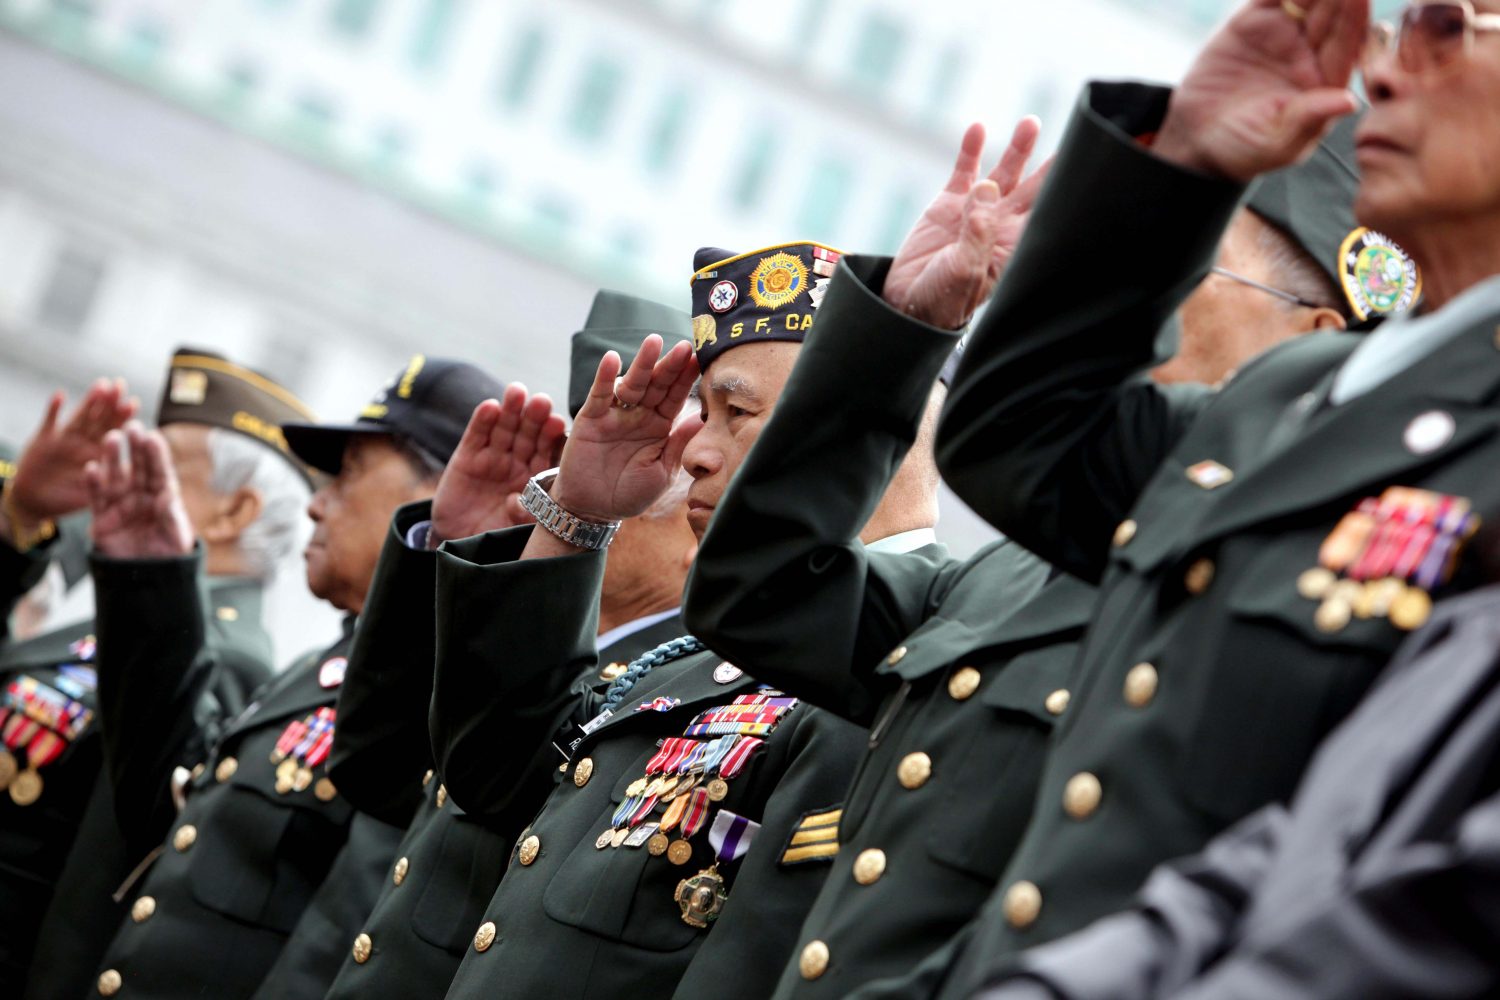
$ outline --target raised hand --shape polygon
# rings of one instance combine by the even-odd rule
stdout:
[[[113,430],[104,435],[102,457],[87,463],[85,474],[92,516],[91,534],[96,548],[103,555],[122,559],[165,558],[190,554],[194,544],[194,531],[185,509],[167,443],[159,432],[149,431],[133,420],[122,430]]]
[[[1040,121],[1029,116],[1020,120],[998,164],[985,180],[978,180],[986,132],[981,124],[971,125],[963,138],[952,176],[909,234],[891,266],[882,294],[896,308],[932,325],[949,330],[962,328],[993,290],[1019,241],[1047,171],[1047,164],[1026,178],[1025,171],[1040,132]]]
[[[90,500],[84,477],[85,464],[100,457],[104,435],[124,425],[138,410],[138,400],[127,397],[124,381],[99,379],[90,388],[64,424],[60,418],[66,397],[59,391],[50,398],[42,423],[18,459],[16,475],[10,487],[8,509],[29,527],[85,508]]]
[[[603,522],[622,520],[642,513],[667,489],[679,467],[684,448],[701,425],[697,420],[676,422],[699,371],[690,344],[682,341],[664,355],[662,338],[653,333],[646,338],[628,371],[616,381],[622,363],[615,351],[605,353],[586,401],[577,416],[562,457],[560,473],[551,490],[552,499],[579,518]]]
[[[1168,111],[1153,147],[1157,155],[1197,170],[1245,183],[1260,174],[1295,163],[1309,155],[1334,121],[1355,111],[1358,103],[1347,87],[1369,34],[1370,0],[1251,0],[1209,41],[1172,97]]]
[[[501,401],[487,400],[479,404],[440,481],[433,502],[433,521],[427,544],[433,547],[445,540],[472,536],[526,522],[532,519],[519,505],[520,494],[531,477],[555,465],[566,427],[562,416],[553,412],[551,399],[542,393],[530,397],[522,384],[508,386]]]

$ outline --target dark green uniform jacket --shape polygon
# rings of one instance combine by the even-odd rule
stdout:
[[[330,772],[344,794],[361,809],[409,808],[404,800],[392,804],[393,786],[402,781],[422,790],[421,805],[410,821],[393,863],[381,869],[381,894],[360,929],[364,942],[344,941],[344,961],[328,997],[390,997],[397,1000],[444,996],[506,868],[510,846],[558,782],[560,755],[547,746],[535,774],[521,778],[529,787],[496,816],[481,818],[462,811],[433,776],[428,720],[434,654],[436,553],[409,548],[404,541],[411,526],[430,517],[430,503],[424,502],[397,511],[364,611],[340,698],[340,722]],[[605,662],[626,662],[684,631],[676,615],[629,635],[600,653]],[[606,685],[609,680],[590,670],[588,686]],[[413,778],[406,754],[427,770]],[[402,747],[403,757],[397,760],[391,748]]]
[[[327,650],[305,656],[254,694],[250,706],[232,718],[202,720],[199,727],[218,734],[211,752],[187,790],[186,806],[173,824],[158,858],[137,886],[137,900],[112,941],[97,973],[101,993],[154,997],[249,997],[266,978],[288,940],[299,934],[326,933],[327,913],[308,908],[350,834],[354,810],[316,770],[306,787],[279,792],[273,752],[290,727],[334,705],[353,626],[348,618],[343,636]],[[124,803],[130,790],[148,783],[135,764],[160,759],[156,741],[181,724],[174,712],[176,698],[207,660],[195,623],[197,558],[113,562],[95,557],[100,646],[108,668],[100,681],[116,680],[123,691],[121,698],[102,697],[116,799]]]
[[[1152,360],[1154,334],[1208,269],[1242,190],[1159,161],[1131,138],[1157,128],[1168,98],[1163,89],[1091,86],[1065,140],[1030,227],[973,339],[950,398],[938,442],[941,467],[961,496],[1009,535],[1068,570],[1102,581],[1100,602],[1082,651],[1072,706],[1056,734],[1031,826],[945,985],[943,995],[967,996],[1009,952],[1062,934],[1125,906],[1155,863],[1196,851],[1214,835],[1264,803],[1288,798],[1317,743],[1356,703],[1405,634],[1386,617],[1318,619],[1319,602],[1299,594],[1299,581],[1345,514],[1394,485],[1467,498],[1479,513],[1500,510],[1497,309],[1468,331],[1367,394],[1335,406],[1327,399],[1334,372],[1358,342],[1350,334],[1313,335],[1282,345],[1248,365],[1217,394],[1169,392],[1133,377]],[[1445,593],[1473,586],[1468,558]],[[1413,436],[1408,429],[1419,426],[1447,426],[1452,434]],[[1120,252],[1101,253],[1101,237]]]
[[[840,820],[837,857],[778,986],[777,996],[844,997],[868,982],[902,976],[959,930],[986,900],[1026,825],[1054,719],[1065,709],[1076,646],[1092,610],[1093,588],[1048,566],[1013,542],[1001,541],[964,562],[938,548],[905,554],[867,551],[857,539],[916,435],[937,370],[954,347],[955,334],[909,324],[871,307],[874,260],[845,260],[867,283],[836,276],[775,412],[717,511],[694,566],[685,608],[693,633],[757,677],[874,729]],[[849,392],[848,377],[857,370],[861,382]]]
[[[864,737],[857,728],[809,705],[799,703],[778,723],[710,812],[681,865],[636,846],[596,847],[631,783],[641,777],[663,738],[682,736],[698,714],[759,692],[759,683],[705,651],[666,663],[643,676],[607,721],[562,747],[572,757],[561,781],[510,853],[510,863],[451,987],[451,997],[582,998],[700,996],[763,998],[769,994],[827,869],[825,864],[782,865],[781,854],[802,817],[836,807],[847,786]],[[432,722],[435,751],[450,794],[470,813],[493,816],[541,746],[551,753],[558,710],[579,702],[571,683],[596,664],[595,637],[604,553],[520,561],[531,528],[518,528],[446,545],[439,556],[437,665]],[[723,912],[706,930],[686,923],[675,897],[680,882],[708,869],[714,860],[707,833],[723,809],[760,825],[747,855],[718,867],[729,892]]]
[[[21,806],[26,797],[0,794],[0,994],[20,997],[27,964],[35,963],[29,986],[34,996],[65,995],[79,990],[58,989],[60,977],[88,985],[90,977],[78,975],[79,956],[98,957],[121,911],[110,897],[142,855],[131,856],[120,832],[110,789],[101,769],[100,711],[94,622],[84,622],[21,642],[9,642],[0,652],[0,688],[23,698],[28,690],[43,695],[35,707],[72,704],[73,724],[37,726],[37,738],[62,737],[67,748],[36,771],[43,783],[38,799]],[[260,589],[253,581],[234,579],[217,582],[209,594],[213,608],[224,610],[203,626],[207,645],[235,662],[235,671],[222,670],[202,697],[242,706],[245,676],[269,677],[269,639],[260,627]],[[10,751],[24,768],[29,756],[24,745]],[[12,730],[12,738],[23,738],[26,729]],[[15,714],[6,711],[6,727]]]

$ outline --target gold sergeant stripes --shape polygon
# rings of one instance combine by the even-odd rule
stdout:
[[[793,829],[780,859],[780,865],[794,865],[817,861],[831,861],[839,849],[838,825],[843,809],[826,807],[803,815]]]

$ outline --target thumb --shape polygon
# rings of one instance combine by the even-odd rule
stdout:
[[[1357,110],[1357,99],[1350,91],[1340,88],[1320,88],[1302,92],[1291,98],[1282,110],[1282,119],[1289,153],[1295,151],[1295,159],[1299,161],[1312,152],[1312,148],[1324,135],[1337,119],[1347,116]]]

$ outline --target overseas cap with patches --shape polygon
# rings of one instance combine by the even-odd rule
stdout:
[[[1339,121],[1306,161],[1260,177],[1249,190],[1245,206],[1292,237],[1321,266],[1345,296],[1357,323],[1410,309],[1420,295],[1421,281],[1417,265],[1389,239],[1359,226],[1353,208],[1359,184],[1354,137],[1360,117],[1351,116]]]
[[[309,471],[294,457],[280,426],[289,421],[315,419],[311,410],[292,393],[265,375],[234,363],[213,352],[184,347],[174,352],[157,414],[157,427],[175,423],[196,423],[235,431],[253,438],[284,456],[306,478]]]
[[[695,272],[692,278],[692,332],[700,369],[705,371],[718,355],[738,344],[766,341],[803,341],[812,326],[814,317],[843,253],[821,244],[807,242],[776,245],[737,255],[717,248],[702,248],[695,254]]]
[[[663,337],[667,351],[677,343],[691,338],[692,322],[685,313],[656,302],[615,291],[601,290],[596,296],[583,329],[573,335],[571,345],[570,378],[567,401],[570,415],[575,417],[586,400],[600,361],[609,350],[615,350],[627,367],[647,335],[655,333]]]
[[[398,435],[446,463],[456,448],[476,406],[486,399],[501,397],[505,386],[473,365],[461,361],[416,355],[362,410],[354,422],[345,424],[286,423],[282,429],[293,452],[314,467],[337,476],[347,443],[352,435]]]

